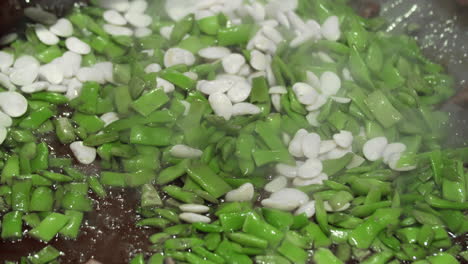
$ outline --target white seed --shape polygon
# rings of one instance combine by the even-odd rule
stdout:
[[[172,31],[174,27],[174,25],[169,25],[171,26],[165,26],[160,28],[160,33],[164,38],[169,39],[170,39],[170,37],[172,33]]]
[[[303,129],[299,129],[296,133],[289,145],[288,149],[290,154],[294,156],[299,158],[304,157],[304,153],[302,147],[302,142],[304,137],[308,134],[307,130]]]
[[[328,152],[336,148],[337,146],[336,142],[333,140],[323,140],[325,141],[321,141],[319,152],[319,154],[323,154]]]
[[[319,114],[320,114],[320,111],[313,111],[306,115],[306,119],[311,126],[318,127],[320,126],[320,124],[317,119]]]
[[[306,32],[307,30],[307,28],[305,22],[293,11],[287,11],[286,14],[290,22],[294,29],[299,31],[302,32]]]
[[[119,120],[119,117],[117,113],[113,112],[109,112],[104,114],[99,118],[105,123],[105,126],[107,126],[116,121]]]
[[[140,13],[144,13],[147,10],[148,4],[146,1],[142,0],[135,0],[130,2],[130,5],[128,9],[128,12]]]
[[[306,74],[307,79],[307,83],[313,87],[314,89],[319,90],[320,90],[321,84],[319,77],[314,73],[310,71],[307,71]]]
[[[284,132],[282,132],[282,140],[285,145],[289,145],[289,144],[291,140],[291,136],[288,134]]]
[[[351,102],[352,100],[349,98],[344,97],[340,97],[332,96],[332,98],[331,96],[332,100],[338,103],[343,104],[347,104]]]
[[[302,186],[306,186],[310,185],[315,184],[323,185],[323,181],[326,180],[328,180],[328,176],[324,173],[322,173],[317,176],[317,177],[310,179],[305,179],[300,177],[296,177],[293,181],[293,186],[298,187]]]
[[[0,38],[0,46],[8,45],[9,44],[16,40],[18,38],[18,34],[14,32],[5,35],[1,37]]]
[[[15,90],[16,89],[15,85],[11,82],[9,77],[6,75],[2,73],[0,73],[0,85],[11,91]]]
[[[63,65],[62,69],[64,77],[65,78],[70,78],[76,75],[81,66],[82,59],[81,55],[74,52],[68,51],[66,52],[65,52],[61,58],[58,63]]]
[[[321,76],[320,80],[321,84],[321,90],[324,95],[328,95],[329,96],[334,95],[338,92],[341,87],[341,81],[337,74],[333,72],[324,72]]]
[[[362,150],[365,158],[370,161],[374,161],[378,160],[382,158],[383,152],[388,143],[388,142],[387,138],[383,137],[377,137],[367,141],[364,145]]]
[[[268,38],[274,42],[276,44],[278,44],[284,40],[282,36],[274,27],[268,26],[264,26],[262,29],[263,34]]]
[[[234,104],[232,110],[233,111],[232,115],[235,116],[251,115],[255,115],[261,113],[261,109],[257,106],[253,104],[244,102],[242,102],[240,103]]]
[[[297,174],[298,171],[296,166],[291,166],[286,164],[278,163],[275,167],[277,173],[279,173],[279,174],[289,178],[294,178],[298,175]]]
[[[314,37],[314,33],[312,32],[304,32],[306,33],[302,34],[299,35],[290,42],[290,47],[292,48],[296,48],[310,40],[312,40]]]
[[[301,206],[295,211],[295,215],[298,215],[305,214],[307,218],[308,218],[312,217],[315,213],[315,201],[309,201],[309,202]]]
[[[354,80],[349,69],[345,67],[342,72],[343,78],[348,81],[354,81]]]
[[[337,209],[332,208],[328,201],[325,201],[324,203],[324,207],[326,211],[331,212],[339,212],[347,210],[350,206],[350,203],[349,202],[345,204],[341,207]]]
[[[321,25],[315,20],[311,19],[306,21],[306,32],[312,33],[314,39],[320,39],[321,37]]]
[[[207,48],[201,49],[198,53],[199,56],[206,59],[213,60],[221,59],[231,54],[231,51],[228,49],[224,47],[209,47]]]
[[[19,93],[15,92],[0,92],[0,109],[6,114],[12,117],[19,117],[23,115],[28,109],[28,102],[24,96]]]
[[[8,115],[4,113],[1,110],[0,112],[0,127],[5,127],[7,128],[11,126],[12,124],[12,118]]]
[[[39,67],[40,65],[39,61],[35,58],[31,56],[27,55],[23,55],[16,60],[13,66],[15,68],[22,68],[26,67],[33,66]]]
[[[174,145],[169,151],[172,156],[178,158],[184,158],[189,159],[198,158],[202,156],[204,152],[198,149],[192,148],[186,145],[178,144],[179,145]]]
[[[160,65],[156,63],[152,63],[145,67],[145,73],[156,73],[160,71],[162,70],[160,69],[162,69]]]
[[[323,166],[321,161],[317,159],[308,159],[305,163],[298,168],[298,176],[304,179],[309,179],[317,177],[322,172]]]
[[[404,166],[402,167],[398,165],[398,163],[400,160],[402,153],[395,153],[389,157],[388,161],[388,165],[392,170],[399,171],[410,171],[415,169],[418,167],[415,165],[410,165]]]
[[[251,5],[246,5],[245,8],[252,18],[254,18],[255,21],[260,22],[264,20],[265,20],[266,12],[264,6],[257,2],[255,2]]]
[[[239,82],[247,80],[243,77],[238,75],[228,74],[220,74],[216,76],[216,80],[227,80],[235,82]]]
[[[66,85],[61,85],[51,84],[47,86],[47,91],[52,92],[60,93],[64,93],[67,92],[68,88]]]
[[[319,135],[315,133],[309,133],[302,138],[302,147],[305,158],[306,157],[310,159],[316,158],[318,156],[321,144],[321,139]]]
[[[266,70],[266,74],[267,80],[269,85],[272,86],[276,85],[276,78],[273,72],[272,66],[272,60],[271,55],[267,55],[266,57],[267,63]]]
[[[246,64],[244,64],[240,69],[238,73],[238,75],[243,76],[247,76],[251,74],[251,70],[250,65]]]
[[[273,19],[270,19],[260,22],[260,24],[262,27],[266,27],[275,28],[279,26],[279,22]]]
[[[0,71],[4,71],[13,65],[14,60],[14,56],[11,54],[6,52],[0,51]]]
[[[56,35],[62,37],[69,37],[73,35],[73,26],[71,22],[68,19],[64,18],[59,18],[56,23],[49,28],[50,32],[51,32]]]
[[[366,160],[362,157],[358,155],[354,155],[352,159],[348,165],[345,167],[348,169],[350,169],[358,167],[362,165],[365,161]]]
[[[274,86],[269,89],[269,94],[287,94],[287,89],[283,86]]]
[[[126,19],[118,12],[114,10],[107,10],[103,13],[103,17],[104,19],[107,23],[115,25],[120,26],[126,25],[127,23]]]
[[[250,201],[253,199],[254,193],[254,186],[250,183],[246,183],[235,189],[230,191],[226,194],[225,198],[226,202],[237,202]]]
[[[320,51],[316,53],[320,60],[321,60],[326,63],[335,63],[335,62],[327,53]]]
[[[183,115],[183,116],[187,116],[188,115],[190,111],[191,105],[190,103],[184,100],[179,101],[184,105],[185,109]]]
[[[41,82],[36,82],[29,85],[28,85],[21,87],[21,91],[25,93],[33,93],[45,90],[48,88],[50,84],[47,82],[43,82],[43,81]]]
[[[97,82],[101,84],[105,83],[104,75],[99,71],[91,67],[81,67],[76,76],[79,81],[83,83],[86,82],[90,81]]]
[[[287,187],[288,181],[286,177],[282,176],[278,176],[264,186],[264,190],[265,188],[265,191],[272,193],[276,192],[282,189]]]
[[[64,77],[64,76],[61,65],[60,65],[56,63],[51,63],[43,65],[39,68],[39,74],[40,78],[49,82],[53,84],[59,84],[63,81]]]
[[[96,158],[96,149],[92,147],[85,146],[82,141],[77,141],[70,144],[70,148],[76,159],[82,164],[86,164],[86,165],[90,164],[94,162]]]
[[[24,9],[24,15],[34,21],[43,24],[47,25],[51,25],[55,23],[57,19],[56,15],[46,11],[43,9],[38,5],[36,6],[31,6]]]
[[[211,219],[209,217],[194,213],[181,213],[180,215],[179,213],[179,218],[184,221],[190,223],[195,223],[199,222],[204,223],[210,223],[211,221]]]
[[[232,117],[233,111],[233,106],[230,100],[225,94],[221,93],[214,93],[210,95],[208,99],[211,107],[215,113],[217,115],[222,117],[226,120],[228,120]]]
[[[183,211],[183,212],[200,213],[206,213],[211,209],[207,206],[198,204],[183,204],[179,206],[179,209]]]
[[[129,12],[124,15],[124,16],[128,23],[135,27],[146,27],[150,26],[152,22],[152,18],[148,15],[140,13],[133,12]]]
[[[68,50],[69,50],[78,54],[85,55],[90,53],[91,51],[91,47],[86,43],[75,37],[70,37],[66,39],[65,44]]]
[[[4,127],[0,127],[0,146],[3,143],[6,138],[7,134],[7,129]]]
[[[203,80],[198,82],[197,85],[198,90],[203,93],[207,95],[210,95],[216,93],[224,93],[229,90],[234,86],[235,82],[231,80],[225,79],[220,79],[216,80],[208,81]]]
[[[291,26],[287,17],[285,13],[279,12],[276,13],[276,18],[280,24],[286,28],[286,29],[290,29]],[[287,1],[282,1],[285,2],[289,2]]]
[[[230,100],[234,103],[239,103],[245,101],[249,96],[252,90],[252,87],[247,81],[243,80],[241,81],[235,82],[233,86],[228,90],[227,95]]]
[[[37,77],[39,72],[39,68],[37,66],[33,65],[29,65],[29,66],[22,68],[13,68],[10,74],[10,81],[14,84],[19,86],[23,86],[31,84],[35,81]]]
[[[324,95],[320,94],[318,94],[317,98],[316,96],[316,100],[313,104],[309,105],[306,106],[306,110],[309,111],[315,111],[319,109],[325,105],[328,101],[328,97]]]
[[[141,52],[146,55],[150,57],[153,56],[154,56],[154,49],[144,49],[146,50],[142,50]]]
[[[35,32],[39,40],[43,43],[47,45],[56,45],[60,41],[58,37],[53,33],[48,30],[45,26],[41,25],[37,25],[35,28]]]
[[[267,53],[274,53],[276,50],[276,46],[274,42],[266,37],[262,35],[258,35],[253,39],[254,47],[257,48],[257,49]]]
[[[170,48],[170,49],[166,51],[164,58],[164,64],[166,68],[169,67],[177,65],[184,64],[190,66],[192,66],[195,62],[195,57],[191,52],[184,49],[178,48]]]
[[[320,156],[322,160],[329,160],[338,159],[343,157],[348,153],[352,151],[351,145],[349,148],[342,148],[338,147],[333,149],[325,154]]]
[[[285,188],[273,193],[272,193],[270,197],[261,201],[262,205],[266,207],[287,211],[291,211],[302,205],[306,204],[309,200],[309,197],[303,192],[299,190],[292,188]]]
[[[163,88],[164,92],[166,93],[170,93],[174,91],[175,89],[175,85],[164,79],[158,77],[156,78],[157,84],[157,88]]]
[[[245,58],[241,54],[235,53],[227,56],[222,59],[222,65],[225,72],[231,74],[237,74],[240,70],[241,68],[246,62]]]
[[[310,105],[314,103],[317,99],[318,94],[316,90],[311,86],[306,83],[302,83],[300,82],[293,85],[293,90],[299,102],[306,105]]]
[[[189,71],[184,73],[182,73],[186,76],[195,81],[199,80],[198,79],[198,74],[197,74],[194,72]]]
[[[338,133],[333,135],[333,138],[336,143],[339,147],[346,148],[350,147],[353,141],[353,136],[351,132],[342,130]]]
[[[274,108],[277,112],[281,112],[281,96],[278,94],[273,94],[271,97],[272,104]]]
[[[115,36],[132,36],[133,34],[133,30],[127,27],[122,26],[118,26],[109,24],[104,24],[103,27],[104,31],[109,34]]]
[[[134,33],[135,35],[135,37],[140,38],[146,37],[152,34],[152,30],[150,28],[144,27],[138,27],[140,28],[136,28]]]
[[[406,149],[406,145],[402,143],[391,143],[386,146],[382,154],[382,156],[384,163],[388,164],[388,162],[391,156],[396,153],[401,153],[405,151]]]
[[[68,89],[66,94],[64,95],[70,100],[72,100],[79,96],[80,93],[82,89],[82,84],[78,79],[74,78],[70,80],[70,81],[68,84]]]
[[[101,74],[106,82],[114,82],[113,73],[113,64],[110,62],[99,62],[92,66],[94,67],[91,67]]]
[[[257,50],[253,50],[251,53],[251,58],[250,63],[252,67],[253,68],[259,71],[263,71],[266,69],[267,65],[267,60],[265,54]]]
[[[211,7],[215,5],[220,3],[220,1],[218,0],[197,0],[199,1],[195,1],[195,8],[198,9],[206,9]]]
[[[321,28],[321,32],[323,37],[328,40],[333,41],[338,41],[341,35],[339,20],[337,16],[332,16],[328,18],[327,18],[323,24]]]

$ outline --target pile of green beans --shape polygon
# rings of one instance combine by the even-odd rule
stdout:
[[[0,147],[0,197],[1,239],[21,240],[25,235],[47,243],[57,236],[76,240],[87,213],[93,213],[94,202],[89,196],[90,191],[103,199],[111,188],[138,188],[141,192],[141,200],[136,211],[141,217],[135,225],[156,230],[150,238],[152,251],[133,255],[130,264],[161,264],[168,258],[184,263],[307,263],[311,261],[318,264],[342,263],[353,260],[367,264],[412,262],[419,264],[450,264],[468,260],[468,250],[452,242],[452,236],[462,236],[468,232],[468,173],[464,165],[468,160],[468,148],[442,150],[448,115],[434,107],[453,95],[453,79],[443,72],[443,68],[424,57],[415,41],[407,36],[395,36],[379,31],[385,23],[381,18],[365,19],[357,16],[344,0],[300,0],[298,12],[302,17],[322,20],[336,14],[342,22],[344,36],[338,43],[322,40],[307,43],[290,50],[286,42],[279,48],[272,61],[272,68],[278,84],[290,87],[298,81],[306,79],[306,70],[319,74],[327,71],[340,72],[347,67],[355,81],[344,81],[338,96],[352,98],[351,104],[339,104],[329,99],[318,116],[319,128],[312,127],[305,117],[307,111],[292,92],[281,96],[282,112],[273,112],[266,77],[255,77],[250,101],[261,108],[261,114],[233,118],[228,121],[214,115],[206,97],[194,88],[197,83],[183,74],[188,71],[196,73],[200,79],[212,80],[220,70],[219,62],[167,68],[158,73],[145,73],[144,68],[151,63],[163,64],[164,50],[171,47],[181,47],[194,53],[213,45],[225,46],[250,56],[244,48],[256,29],[251,20],[236,26],[229,25],[224,14],[207,24],[198,23],[191,14],[176,24],[169,40],[158,33],[161,27],[173,24],[164,15],[154,18],[152,35],[138,39],[111,36],[102,30],[102,9],[93,6],[77,7],[68,17],[75,27],[75,35],[90,45],[94,51],[82,59],[84,67],[103,61],[113,61],[115,84],[85,83],[79,97],[70,101],[62,93],[40,92],[27,95],[29,110],[23,117],[16,118],[6,140]],[[381,161],[365,162],[361,167],[346,169],[353,156],[324,162],[324,170],[330,178],[321,185],[314,184],[298,188],[316,201],[316,212],[313,218],[256,206],[253,202],[225,202],[221,199],[228,192],[248,182],[256,187],[255,200],[259,198],[275,163],[296,164],[282,140],[282,133],[292,136],[301,128],[315,131],[324,139],[330,139],[335,132],[346,130],[358,135],[362,126],[369,138],[384,136],[390,141],[401,141],[409,148],[401,163],[418,164],[417,170],[402,173],[390,170]],[[64,146],[78,140],[96,148],[102,170],[99,175],[86,175],[74,167],[72,158],[57,156],[43,139],[54,136]],[[30,54],[46,64],[65,52],[64,43],[49,47],[39,41],[31,28],[26,28],[25,39],[19,39],[6,49],[16,55]],[[183,223],[179,218],[180,204],[209,204],[211,223]],[[61,252],[49,245],[38,252],[21,259],[20,263],[59,263]],[[182,159],[171,156],[170,148],[178,144],[185,144],[204,151],[200,159]],[[156,76],[176,84],[176,91],[169,95],[156,88]],[[115,111],[121,118],[107,126],[98,116]],[[309,55],[316,52],[326,52],[337,63],[326,63]],[[325,203],[336,209],[349,202],[351,208],[342,212],[326,212]],[[157,15],[164,9],[159,1],[152,1],[148,9]],[[352,149],[359,152],[367,139],[357,136]],[[65,105],[73,110],[71,114],[60,113]],[[191,103],[187,115],[183,101]]]

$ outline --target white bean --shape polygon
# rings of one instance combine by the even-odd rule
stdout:
[[[260,22],[264,20],[265,20],[266,12],[266,11],[263,5],[257,2],[255,2],[251,5],[246,5],[245,7],[247,11],[252,17],[256,22]]]
[[[298,168],[298,176],[304,179],[309,179],[317,177],[322,172],[323,168],[322,162],[320,160],[316,159],[312,158],[314,159],[309,159],[302,165]]]
[[[291,24],[294,28],[294,29],[299,31],[302,32],[306,32],[307,30],[306,24],[305,23],[293,10],[286,12],[286,14]]]
[[[321,60],[326,63],[335,63],[335,61],[326,53],[321,51],[316,53],[317,55],[320,59]]]
[[[287,89],[283,86],[274,86],[269,89],[269,94],[287,94]]]
[[[264,190],[265,188],[265,191],[272,193],[276,192],[282,189],[287,187],[288,181],[286,177],[284,176],[278,176],[264,186]]]
[[[225,198],[226,202],[239,202],[250,201],[253,199],[254,193],[254,186],[250,183],[246,183],[235,189],[230,191],[226,194]]]
[[[200,213],[206,213],[208,212],[210,208],[208,206],[197,204],[183,204],[179,206],[179,209],[183,211],[183,212]]]
[[[299,35],[294,38],[290,43],[291,48],[296,48],[310,40],[312,40],[314,37],[314,33],[312,32],[306,32],[304,33]]]
[[[247,81],[243,80],[241,81],[235,82],[232,87],[228,90],[227,95],[232,102],[235,103],[239,103],[245,101],[249,96],[252,90],[252,87]]]
[[[216,79],[218,80],[207,81],[203,80],[198,82],[197,85],[197,89],[201,92],[207,95],[210,95],[216,93],[224,93],[229,90],[233,87],[235,83],[233,80],[225,79]]]
[[[315,184],[323,185],[323,181],[328,179],[328,176],[324,173],[322,173],[317,176],[317,177],[310,179],[305,179],[300,177],[296,177],[293,181],[293,186],[298,187],[302,186],[306,186],[310,185]]]
[[[110,82],[112,83],[114,82],[113,73],[113,64],[110,62],[100,62],[98,63],[94,64],[92,68],[96,70],[98,72],[100,72],[104,79],[104,81]]]
[[[267,64],[267,60],[265,54],[257,50],[253,50],[251,53],[251,58],[250,63],[252,67],[253,68],[259,71],[263,71],[266,70]]]
[[[51,85],[47,82],[42,81],[38,82],[35,82],[29,85],[28,85],[21,87],[21,91],[24,93],[34,93],[48,89],[49,85]]]
[[[6,91],[8,92],[0,92],[0,108],[3,112],[11,117],[19,117],[26,113],[26,112],[28,108],[28,103],[25,97],[19,93],[11,91]]]
[[[130,5],[128,9],[128,12],[140,13],[144,13],[147,10],[148,4],[146,1],[142,0],[135,0],[130,2]]]
[[[347,148],[342,148],[338,147],[336,148],[335,148],[325,154],[321,156],[320,156],[322,160],[329,160],[338,159],[343,157],[348,153],[352,151],[352,149],[351,147]]]
[[[274,108],[277,112],[281,112],[281,96],[278,94],[273,94],[271,97],[272,104]]]
[[[148,15],[134,12],[129,12],[124,15],[124,16],[128,23],[135,27],[146,27],[150,26],[152,22],[152,18]]]
[[[82,86],[82,84],[78,79],[74,78],[68,83],[68,88],[67,92],[65,96],[70,100],[72,100],[78,97],[81,92],[83,84]]]
[[[237,74],[240,70],[241,68],[246,62],[245,58],[241,54],[235,53],[227,56],[222,59],[222,65],[225,72],[231,74]]]
[[[266,207],[278,209],[280,210],[291,211],[302,205],[306,204],[309,200],[309,197],[303,192],[299,190],[292,188],[285,188],[273,193],[272,193],[270,197],[261,201],[262,205]]]
[[[118,12],[114,10],[107,10],[103,13],[103,17],[106,22],[117,26],[122,26],[127,24],[127,22],[125,18]]]
[[[104,24],[103,27],[104,31],[109,34],[115,36],[132,36],[133,34],[133,30],[127,27],[122,26],[118,26],[109,24]]]
[[[383,152],[388,143],[388,141],[386,137],[377,137],[367,141],[364,145],[362,150],[365,158],[370,161],[374,161],[378,160],[382,158]]]
[[[22,68],[26,67],[33,66],[39,67],[40,65],[39,61],[35,58],[31,56],[27,55],[23,55],[16,60],[13,66],[15,68]]]
[[[105,126],[107,126],[116,121],[119,120],[119,117],[117,113],[113,112],[109,112],[104,114],[99,118],[105,123]]]
[[[188,115],[190,111],[191,105],[190,103],[184,100],[181,100],[180,103],[184,105],[185,110],[184,111],[183,116],[187,116]]]
[[[346,148],[350,147],[353,141],[353,136],[351,132],[342,130],[338,133],[333,135],[333,138],[336,143],[339,147]]]
[[[317,98],[316,96],[316,100],[313,104],[309,105],[306,106],[306,110],[309,111],[315,111],[319,109],[325,105],[328,101],[328,97],[322,94],[318,94]]]
[[[318,94],[316,90],[311,86],[306,83],[303,83],[299,82],[295,84],[294,83],[293,88],[292,88],[299,102],[306,105],[310,105],[314,103],[317,99]]]
[[[54,34],[61,37],[69,37],[73,35],[73,26],[71,22],[68,19],[64,18],[60,18],[56,23],[49,28],[50,31]]]
[[[201,157],[203,155],[203,151],[190,147],[186,145],[178,144],[179,145],[174,145],[170,150],[169,152],[172,156],[177,158],[192,159]]]
[[[298,215],[305,214],[307,218],[308,218],[312,217],[315,213],[315,201],[311,201],[301,206],[295,211],[295,215]]]
[[[325,141],[321,141],[319,152],[319,154],[323,154],[328,152],[336,148],[337,146],[336,142],[333,140],[323,140]]]
[[[278,163],[275,167],[277,173],[279,173],[279,174],[289,178],[295,178],[297,175],[297,167],[295,166],[291,166],[286,164]]]
[[[316,127],[320,126],[320,124],[317,119],[319,114],[320,114],[320,111],[313,111],[306,115],[306,119],[310,125]]]
[[[304,137],[308,134],[307,130],[303,129],[299,129],[296,133],[289,145],[288,147],[289,153],[295,157],[299,157],[298,158],[304,157],[304,153],[302,147],[302,141]]]
[[[383,159],[384,163],[388,164],[390,157],[391,156],[396,153],[401,153],[405,151],[406,149],[406,145],[402,143],[391,143],[386,146],[382,154]]]
[[[162,69],[160,65],[156,63],[154,63],[147,65],[145,69],[145,73],[156,73],[160,71],[162,70],[160,69]]]
[[[3,73],[0,73],[0,85],[11,91],[12,91],[16,89],[16,86],[11,82],[9,77]]]
[[[157,87],[159,88],[163,88],[164,92],[166,93],[170,93],[174,91],[175,89],[175,85],[164,79],[157,77],[156,79],[157,83]]]
[[[99,71],[92,67],[82,67],[78,72],[76,76],[79,81],[83,83],[85,82],[92,81],[97,82],[101,84],[105,83],[104,75]]]
[[[244,102],[242,102],[240,103],[234,104],[232,110],[233,111],[232,115],[234,116],[251,115],[255,115],[261,113],[261,109],[257,106],[253,104]]]
[[[206,59],[213,60],[221,59],[231,54],[231,51],[228,49],[224,47],[209,47],[207,48],[201,49],[198,53],[199,56]]]
[[[29,65],[29,66],[22,68],[13,68],[9,76],[12,83],[19,86],[23,86],[31,84],[36,80],[39,73],[39,69],[37,66],[33,65]]]
[[[334,95],[338,92],[341,87],[341,80],[337,74],[336,73],[327,71],[322,74],[320,79],[321,85],[321,90],[324,95],[328,95],[329,96]]]
[[[348,165],[345,167],[348,169],[350,169],[358,167],[364,163],[365,161],[366,160],[362,157],[358,155],[354,155],[352,159]]]
[[[340,39],[341,33],[340,29],[339,20],[337,16],[330,16],[330,17],[326,19],[321,28],[321,32],[323,37],[328,40],[332,41],[336,41]]]
[[[240,69],[238,73],[238,75],[243,76],[247,76],[251,74],[251,70],[250,65],[246,64],[244,64]]]
[[[324,207],[326,211],[331,212],[339,212],[347,210],[350,207],[350,203],[349,202],[345,204],[341,207],[336,209],[331,206],[328,201],[325,201],[324,203]]]
[[[68,50],[69,50],[78,54],[85,55],[90,53],[91,51],[91,47],[86,43],[75,37],[70,37],[66,39],[65,44]]]
[[[314,89],[319,90],[320,90],[321,84],[319,77],[314,73],[310,71],[307,71],[306,74],[307,79],[307,83],[313,87]]]
[[[5,35],[1,37],[0,38],[0,46],[8,45],[9,44],[16,40],[18,38],[18,34],[16,33],[10,33]]]
[[[144,27],[138,27],[140,28],[136,28],[134,33],[135,35],[135,37],[140,38],[146,37],[152,34],[152,30],[150,28]]]
[[[354,81],[354,80],[351,73],[349,69],[345,67],[342,72],[343,78],[348,81]]]
[[[74,52],[68,51],[64,53],[60,62],[63,66],[64,79],[65,78],[70,78],[76,75],[81,66],[82,59],[81,55]]]
[[[217,115],[222,117],[226,120],[230,120],[232,116],[233,112],[233,106],[230,100],[225,94],[221,93],[214,93],[210,95],[208,99],[211,107],[215,113]]]
[[[13,121],[12,122],[12,118],[8,115],[4,113],[1,110],[0,113],[0,127],[5,127],[7,128],[11,126]]]
[[[195,57],[191,52],[184,49],[178,48],[170,48],[170,49],[166,51],[164,58],[164,63],[165,67],[169,67],[181,64],[186,64],[184,65],[192,66],[195,62]]]
[[[39,40],[43,43],[47,45],[56,45],[60,41],[58,37],[53,33],[48,30],[45,26],[41,25],[37,25],[35,29],[35,32]]]
[[[0,127],[0,146],[3,143],[6,138],[7,134],[7,129],[4,127]]]
[[[305,158],[306,157],[310,159],[316,158],[318,156],[321,144],[321,139],[319,135],[315,133],[309,133],[302,138],[302,147]]]
[[[278,44],[284,40],[281,34],[273,27],[268,26],[264,26],[262,29],[263,34],[268,38],[274,42],[276,44]]]
[[[171,26],[165,26],[160,28],[160,33],[164,38],[169,39],[170,39],[170,37],[172,33],[172,31],[174,27],[174,25],[169,25]]]
[[[96,149],[92,147],[85,146],[82,141],[77,141],[70,144],[70,148],[76,159],[82,164],[88,165],[94,162],[96,158]]]
[[[4,71],[13,65],[14,61],[14,57],[12,54],[2,51],[0,51],[0,71]]]
[[[256,35],[258,36],[253,39],[254,47],[264,52],[270,53],[274,53],[276,50],[276,46],[274,42],[266,37],[262,35]]]
[[[39,74],[40,78],[49,82],[53,84],[59,84],[63,81],[64,77],[64,76],[61,65],[60,65],[56,63],[51,63],[43,65],[39,68]]]
[[[195,223],[199,222],[204,223],[210,223],[211,221],[211,219],[209,217],[194,213],[181,213],[179,216],[180,219],[186,222],[191,223]]]
[[[24,9],[24,15],[34,21],[45,25],[51,25],[56,22],[57,18],[56,15],[46,11],[43,9],[38,5],[34,6],[31,6]]]
[[[194,73],[196,72],[187,71],[189,72],[185,72],[184,75],[195,81],[199,80],[198,79],[198,74]]]
[[[347,104],[351,102],[352,100],[349,98],[344,97],[340,97],[332,96],[332,98],[331,96],[332,100],[338,103],[343,104]]]
[[[399,166],[398,162],[399,163],[402,153],[395,153],[389,157],[388,161],[388,165],[392,170],[397,171],[401,171],[401,172],[405,171],[409,171],[413,170],[417,168],[417,166],[415,165]]]

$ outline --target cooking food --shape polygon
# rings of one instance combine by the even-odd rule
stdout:
[[[467,239],[468,175],[465,165],[468,160],[468,148],[443,149],[449,115],[436,107],[454,95],[453,81],[443,68],[424,57],[415,41],[407,36],[394,36],[380,30],[385,24],[383,18],[361,18],[343,1],[308,0],[288,1],[179,0],[159,1],[96,0],[85,6],[77,6],[65,17],[50,21],[50,16],[35,16],[22,36],[5,36],[1,42],[7,46],[0,52],[0,203],[1,229],[0,260],[6,263],[216,263],[462,263],[468,261]]]

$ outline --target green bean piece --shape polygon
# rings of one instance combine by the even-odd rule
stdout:
[[[34,211],[45,212],[52,211],[53,207],[54,201],[53,191],[50,188],[46,187],[37,187],[32,193],[30,203],[30,211]]]
[[[315,253],[313,256],[313,260],[318,264],[342,264],[343,262],[333,255],[333,254],[329,249],[323,248],[319,248]]]
[[[28,257],[28,261],[34,264],[43,264],[50,263],[61,255],[61,254],[62,253],[52,246],[49,246],[51,245],[45,247],[38,252]]]
[[[14,181],[11,188],[11,196],[12,210],[16,211],[27,212],[31,209],[30,198],[32,185],[32,181],[30,180],[27,180],[23,181]]]
[[[67,224],[71,217],[62,214],[56,213],[51,213],[44,219],[43,219],[39,225],[28,232],[28,234],[37,239],[47,242],[49,241]]]
[[[2,239],[18,239],[22,237],[22,221],[23,213],[18,211],[12,211],[7,213],[3,216],[2,223],[2,227],[1,225],[2,230],[1,235]]]
[[[69,220],[67,224],[61,229],[59,233],[63,236],[68,237],[66,238],[76,239],[78,236],[83,218],[84,218],[84,214],[81,212],[69,210],[66,210],[64,215],[69,217]]]
[[[187,168],[187,172],[190,178],[192,179],[198,184],[206,191],[214,197],[218,198],[225,194],[232,189],[224,180],[213,172],[208,166],[201,164],[191,164],[193,165]]]
[[[162,205],[162,201],[156,189],[153,185],[149,184],[145,184],[142,186],[141,205],[143,207],[149,207],[160,206]]]

